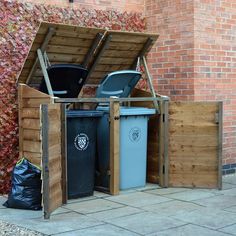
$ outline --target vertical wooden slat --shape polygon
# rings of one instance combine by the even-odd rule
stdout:
[[[61,157],[62,175],[62,203],[65,204],[67,203],[67,198],[68,200],[67,194],[68,190],[67,192],[67,131],[66,112],[66,106],[65,104],[61,104]]]
[[[165,117],[164,108],[164,101],[162,100],[159,104],[160,110],[160,114],[159,131],[159,154],[158,158],[159,170],[159,185],[163,187],[164,187],[164,153],[164,145],[165,141],[164,132],[164,121]]]
[[[20,84],[18,86],[18,114],[19,130],[19,157],[21,158],[23,155],[23,137],[22,120],[22,102],[23,98],[22,97],[23,86],[24,85]]]
[[[49,219],[50,217],[50,210],[49,212],[50,206],[50,202],[49,195],[50,197],[49,178],[49,154],[48,137],[48,133],[49,125],[48,127],[49,122],[48,117],[48,105],[45,104],[41,106],[41,113],[42,119],[41,117],[42,123],[42,151],[43,149],[42,156],[42,166],[43,186],[43,199],[44,217],[45,219]]]
[[[221,190],[222,188],[222,149],[223,143],[222,145],[223,139],[223,102],[219,102],[218,120],[219,124],[218,145],[218,189]]]
[[[119,179],[120,171],[119,152],[119,129],[120,123],[119,125],[120,119],[120,113],[119,109],[120,107],[119,102],[118,100],[117,102],[115,98],[112,98],[110,104],[110,170],[111,174],[110,179],[110,193],[113,195],[118,195],[119,193]]]
[[[169,118],[168,109],[169,105],[169,101],[165,100],[164,101],[164,107],[163,105],[164,113],[164,133],[163,131],[164,138],[163,136],[164,142],[164,160],[164,183],[163,187],[168,187],[168,182],[169,182],[168,178],[169,166],[168,149],[168,136]]]

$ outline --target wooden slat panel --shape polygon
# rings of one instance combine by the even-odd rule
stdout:
[[[32,88],[26,85],[22,85],[23,89],[23,90],[22,94],[23,93],[22,97],[24,98],[28,98],[33,99],[33,98],[42,99],[48,99],[49,102],[50,100],[50,96],[46,94]]]
[[[40,113],[38,108],[22,108],[22,118],[33,118],[31,119],[35,118],[36,119],[40,117]]]
[[[127,52],[127,50],[118,50],[120,51],[114,50],[109,50],[109,49],[105,51],[103,55],[105,57],[116,57],[125,58],[123,57],[128,58],[132,58],[132,59],[138,56],[139,51],[138,50],[132,51]]]
[[[197,187],[216,188],[218,185],[218,137],[219,127],[215,120],[216,115],[219,111],[217,102],[171,102],[169,112],[169,186],[188,187]]]
[[[79,47],[71,46],[67,46],[53,45],[49,44],[47,47],[47,53],[54,53],[71,54],[80,55],[84,55],[88,52],[89,48],[90,47],[85,47],[77,46]],[[36,44],[36,42],[31,49],[31,52],[36,52],[39,47],[40,47],[40,44]]]
[[[23,153],[23,157],[25,157],[32,163],[38,166],[41,166],[41,159],[42,153],[28,152],[24,151]]]
[[[86,39],[76,38],[76,39],[72,37],[65,37],[57,36],[53,35],[49,43],[49,45],[57,45],[74,46],[79,46],[84,45],[85,47],[89,47],[91,45],[92,41],[92,39]],[[37,34],[35,38],[34,43],[41,44],[43,43],[45,36],[46,35],[43,35]]]
[[[100,32],[105,32],[105,30],[96,28],[81,27],[70,25],[51,23],[46,22],[42,22],[40,27],[38,31],[39,34],[46,34],[48,30],[48,27],[52,27],[55,28],[56,32],[66,32],[70,33],[85,34],[92,34],[94,35]]]
[[[36,131],[36,130],[31,129],[27,129],[27,128],[28,127],[24,128],[23,133],[23,139],[25,140],[40,141],[41,141],[42,137],[41,136],[41,130]]]
[[[98,64],[113,65],[125,65],[129,64],[133,62],[133,59],[131,58],[125,58],[127,57],[123,58],[107,57],[103,57],[100,59],[100,63]]]
[[[23,129],[27,129],[30,128],[34,130],[40,130],[41,126],[41,122],[40,119],[30,119],[24,118],[22,121],[22,125]]]
[[[121,49],[127,51],[127,52],[135,50],[133,51],[140,51],[142,48],[143,44],[136,44],[132,43],[128,44],[123,42],[111,42],[109,46],[109,49],[112,50],[119,50]]]
[[[99,64],[101,65],[97,65],[95,72],[93,74],[97,73],[98,72],[103,72],[105,73],[114,71],[118,70],[129,69],[129,65],[126,65],[126,68],[125,65],[107,65],[103,64],[105,65]],[[93,76],[94,78],[94,75]]]
[[[19,84],[19,87],[22,92],[19,98],[19,106],[21,111],[19,117],[19,127],[21,127],[21,132],[19,136],[19,140],[22,144],[20,147],[20,156],[24,156],[30,160],[33,164],[37,165],[41,165],[42,151],[41,125],[40,106],[41,103],[50,103],[51,101],[50,96],[46,94],[40,92],[24,84]]]
[[[66,54],[62,54],[56,53],[58,54],[54,53],[55,54],[49,53],[48,56],[50,62],[53,63],[55,62],[60,63],[60,62],[67,63],[76,63],[81,64],[84,58],[84,55],[78,55],[68,54],[70,55]]]
[[[23,143],[23,149],[25,153],[25,151],[30,152],[41,153],[42,151],[42,146],[40,141],[34,141],[24,140]]]
[[[50,103],[50,99],[46,98],[40,98],[34,99],[26,98],[28,99],[23,99],[22,104],[24,109],[25,108],[40,108],[38,107],[42,104],[46,104]]]
[[[216,188],[216,182],[217,176],[216,172],[212,173],[208,174],[210,175],[199,175],[187,174],[183,175],[179,174],[171,174],[169,180],[169,186],[180,187],[184,187],[182,186],[193,188],[193,187],[204,188]],[[206,180],[207,178],[207,182]]]
[[[43,132],[43,144],[44,160],[43,158],[44,191],[43,195],[45,218],[49,218],[52,211],[53,211],[57,208],[62,205],[62,177],[61,154],[61,104],[51,104],[42,106]]]
[[[39,28],[30,50],[30,52],[26,60],[18,80],[20,82],[26,82],[30,70],[34,62],[37,57],[36,50],[41,47],[47,34],[49,27],[53,27],[55,31],[46,48],[47,53],[52,64],[53,63],[82,63],[86,55],[93,43],[98,33],[102,34],[104,36],[102,42],[104,42],[105,38],[110,34],[112,37],[111,41],[101,58],[101,60],[98,64],[98,66],[102,66],[105,74],[120,69],[110,69],[109,66],[116,65],[125,65],[127,68],[119,68],[122,69],[128,69],[130,68],[148,39],[152,38],[154,43],[157,39],[159,35],[154,34],[114,31],[107,31],[103,29],[89,28],[74,26],[42,22]],[[99,84],[102,78],[98,78],[93,80],[92,84]],[[97,46],[96,52],[98,52],[103,43],[101,43]],[[39,80],[36,78],[36,84],[39,84]],[[90,81],[86,81],[86,83],[91,83]],[[91,78],[94,78],[92,73]]]

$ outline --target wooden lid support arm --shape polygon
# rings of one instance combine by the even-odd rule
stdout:
[[[86,68],[88,68],[89,64],[89,63],[96,52],[96,51],[98,48],[101,41],[104,36],[105,33],[106,35],[106,31],[104,34],[100,33],[98,33],[94,39],[90,48],[88,52],[85,57],[84,62],[81,64]]]
[[[142,60],[144,67],[147,78],[148,84],[153,98],[156,98],[156,93],[152,82],[152,78],[148,68],[147,63],[144,55],[142,58]],[[153,102],[154,106],[158,113],[160,113],[160,111],[158,103],[156,100],[153,100]]]
[[[44,51],[45,51],[50,40],[55,32],[55,28],[51,27],[49,27],[48,30],[46,37],[45,37],[43,42],[40,48],[41,52],[44,53]],[[34,75],[37,69],[38,64],[39,60],[39,59],[37,56],[32,67],[26,81],[26,84],[29,84],[31,79]]]
[[[49,78],[46,67],[43,56],[42,51],[39,49],[37,49],[38,58],[42,71],[43,75],[46,85],[48,92],[50,96],[54,96],[53,92]]]

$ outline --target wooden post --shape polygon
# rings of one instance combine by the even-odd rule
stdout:
[[[159,169],[159,184],[162,188],[164,185],[164,166],[163,162],[164,150],[164,120],[163,122],[164,111],[162,110],[164,110],[163,106],[164,108],[163,100],[159,102],[160,112],[159,129],[159,155],[158,159]]]
[[[49,156],[48,137],[49,122],[48,119],[48,105],[44,104],[42,106],[41,104],[42,124],[42,169],[43,185],[42,183],[43,189],[43,203],[44,215],[44,219],[49,219],[50,217],[49,206],[50,208],[49,197]]]
[[[119,193],[119,180],[120,170],[119,153],[120,155],[119,148],[119,136],[120,117],[120,113],[119,109],[120,109],[119,101],[116,100],[116,98],[111,98],[110,105],[110,174],[111,172],[110,179],[110,193],[113,195],[118,195]]]
[[[159,162],[158,160],[159,166],[159,185],[163,187],[168,187],[168,169],[169,165],[168,154],[168,100],[164,99],[160,102],[160,113],[159,132]]]
[[[164,187],[168,187],[169,179],[169,164],[168,151],[169,137],[168,139],[169,125],[169,102],[168,100],[164,100],[164,119],[164,152],[164,169],[165,167],[164,176]]]
[[[219,102],[219,106],[218,123],[219,127],[218,142],[218,189],[221,190],[222,188],[222,153],[223,131],[223,102]]]
[[[62,175],[62,184],[61,182],[62,188],[62,203],[65,204],[67,203],[68,196],[67,181],[67,131],[66,112],[66,104],[61,104],[61,157]]]

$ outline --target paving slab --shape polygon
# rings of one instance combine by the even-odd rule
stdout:
[[[107,199],[112,201],[115,202],[126,205],[134,207],[140,207],[155,204],[163,202],[169,201],[171,200],[167,198],[162,196],[158,196],[156,195],[143,192],[136,192],[134,193],[127,194],[125,195],[113,196]]]
[[[160,189],[150,190],[144,191],[147,193],[159,195],[166,195],[176,193],[183,192],[187,192],[192,190],[193,189],[181,188],[158,188]]]
[[[224,233],[213,230],[198,226],[190,224],[188,224],[186,225],[170,229],[156,233],[150,234],[147,235],[150,236],[168,236],[172,235],[177,236],[229,236],[229,235]]]
[[[143,212],[145,213],[141,213],[123,217],[108,220],[106,221],[114,225],[121,227],[125,229],[142,235],[144,234],[148,234],[175,227],[186,224],[186,223],[183,222],[178,220],[167,217],[161,217],[156,214],[148,212]]]
[[[236,185],[236,174],[232,174],[234,175],[226,175],[222,177],[222,179],[223,183],[227,183]]]
[[[218,210],[211,208],[206,208],[202,210],[197,210],[189,212],[180,213],[170,217],[180,220],[187,223],[191,223],[197,225],[210,228],[211,229],[218,229],[232,224],[235,223],[236,219],[236,215],[235,213],[227,212],[222,210]]]
[[[57,234],[65,232],[70,231],[86,228],[103,224],[102,222],[74,212],[71,213],[59,214],[51,216],[49,220],[44,220],[43,218],[35,219],[30,219],[23,221],[19,219],[14,221],[14,224],[30,229],[40,232],[47,235]]]
[[[94,196],[97,198],[105,198],[111,196],[111,195],[103,192],[95,191],[94,192]]]
[[[113,209],[123,207],[124,205],[110,201],[103,199],[92,199],[94,200],[87,201],[77,202],[66,205],[65,206],[66,209],[68,209],[84,214],[92,213],[109,210],[109,209]]]
[[[203,206],[215,208],[222,209],[232,206],[234,206],[236,202],[236,196],[219,195],[210,198],[193,201],[195,203]]]
[[[173,199],[181,200],[186,201],[192,201],[200,199],[208,198],[213,197],[216,195],[215,192],[206,191],[198,189],[194,189],[194,190],[182,192],[179,192],[166,195],[164,196]]]
[[[148,183],[143,187],[136,188],[136,191],[145,191],[150,190],[161,189],[161,187],[159,185],[150,183]]]
[[[231,189],[236,187],[236,185],[235,184],[225,183],[227,182],[223,183],[222,184],[222,190],[224,190]]]
[[[97,219],[100,220],[104,221],[120,217],[130,215],[139,213],[144,212],[144,210],[132,207],[126,206],[124,207],[118,208],[95,213],[87,214],[88,217],[92,217]]]
[[[4,208],[2,209],[7,208],[2,205],[7,201],[7,198],[6,197],[0,196],[0,209]]]
[[[9,222],[10,220],[13,224],[15,222],[13,221],[20,219],[24,220],[36,218],[39,218],[43,216],[43,212],[41,210],[39,211],[27,210],[19,209],[7,208],[3,208],[5,209],[0,209],[0,219],[4,220]]]
[[[118,227],[106,224],[107,225],[101,225],[84,229],[80,230],[72,231],[63,233],[58,235],[59,236],[100,236],[136,236],[140,235],[130,231],[128,231]]]
[[[218,230],[220,231],[234,235],[236,235],[236,224],[234,224],[220,229]]]
[[[53,211],[51,215],[61,214],[70,212],[72,211],[63,207],[61,207],[57,208],[57,209]]]
[[[235,205],[222,209],[225,211],[236,213],[236,205]]]
[[[236,196],[236,184],[235,187],[230,189],[222,190],[221,189],[221,194],[229,196]]]
[[[152,212],[162,216],[172,216],[181,213],[185,213],[190,212],[194,210],[200,210],[206,208],[192,203],[190,202],[181,201],[177,200],[172,200],[174,201],[165,202],[153,205],[149,205],[141,208],[144,209],[144,210]]]
[[[88,196],[90,197],[85,197],[74,199],[68,199],[67,204],[67,205],[70,204],[81,202],[93,200],[98,199],[98,197],[94,196]]]

